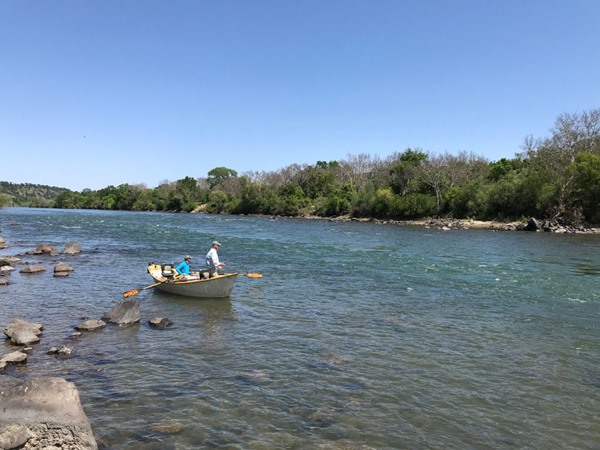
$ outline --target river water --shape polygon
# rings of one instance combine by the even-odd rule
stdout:
[[[53,257],[21,255],[23,262],[46,265],[48,271],[30,276],[14,271],[7,286],[0,286],[0,327],[17,317],[44,324],[44,333],[24,366],[9,366],[4,374],[21,378],[49,375],[63,377],[77,385],[85,412],[102,449],[316,449],[550,449],[600,449],[600,236],[477,230],[444,231],[419,227],[237,216],[7,208],[0,210],[0,234],[11,247],[0,252],[0,256],[15,256],[32,250],[40,243],[51,243],[60,252],[70,240],[81,243],[81,255]],[[153,283],[146,271],[148,261],[179,263],[185,254],[193,255],[192,270],[198,269],[213,240],[221,241],[220,256],[228,271],[263,273],[263,279],[238,278],[230,299],[196,300],[147,289],[133,298],[141,303],[142,322],[130,327],[109,326],[73,339],[70,335],[83,318],[98,319],[122,299],[121,292]],[[76,350],[72,358],[59,358],[45,354],[49,347],[65,344]],[[76,270],[65,278],[52,277],[53,265],[62,259]],[[148,320],[157,316],[170,318],[175,326],[162,330],[149,327]],[[6,339],[0,352],[13,351]]]

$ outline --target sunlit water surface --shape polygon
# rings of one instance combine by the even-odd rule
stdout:
[[[77,385],[84,410],[103,449],[186,449],[209,448],[248,449],[419,449],[466,448],[599,449],[600,434],[600,236],[470,230],[454,231],[385,225],[252,217],[7,208],[0,210],[0,234],[11,247],[0,252],[0,256],[15,256],[32,250],[40,243],[51,243],[60,252],[70,240],[81,243],[82,253],[76,256],[21,256],[23,262],[46,265],[48,271],[33,276],[12,272],[9,286],[0,286],[0,327],[17,317],[44,324],[45,329],[24,367],[9,366],[4,374],[21,378],[46,375],[61,376]],[[131,327],[113,326],[72,339],[70,335],[83,318],[98,319],[122,299],[121,292],[153,283],[146,271],[147,262],[179,262],[186,253],[193,256],[192,269],[199,267],[213,239],[221,241],[220,255],[229,271],[263,273],[263,279],[238,278],[230,299],[198,300],[147,290],[133,298],[141,303],[142,321]],[[67,278],[53,278],[53,265],[62,259],[76,269]],[[65,344],[76,350],[72,358],[59,358],[45,354],[49,348]],[[148,320],[157,316],[171,319],[175,326],[162,330],[149,327]],[[15,350],[5,339],[3,353]]]

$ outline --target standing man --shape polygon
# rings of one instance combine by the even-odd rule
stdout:
[[[210,278],[214,277],[218,275],[218,268],[225,266],[225,264],[219,261],[219,257],[217,251],[221,245],[218,241],[213,241],[212,246],[206,256],[206,264],[208,268],[209,276]]]

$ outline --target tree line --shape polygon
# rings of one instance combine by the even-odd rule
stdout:
[[[540,138],[526,137],[521,152],[511,159],[504,158],[493,162],[470,152],[434,154],[417,148],[409,148],[382,159],[365,154],[351,155],[340,161],[318,161],[313,165],[294,164],[273,172],[250,172],[239,175],[235,170],[224,167],[215,167],[203,178],[186,177],[174,182],[165,181],[155,188],[125,184],[97,190],[69,191],[61,192],[54,200],[54,207],[177,212],[202,211],[214,213],[336,217],[341,216],[400,220],[430,217],[447,217],[486,220],[517,220],[529,217],[548,218],[571,224],[600,223],[600,109],[574,114],[563,114],[558,117],[548,137]]]

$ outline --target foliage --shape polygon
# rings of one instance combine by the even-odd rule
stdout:
[[[211,189],[217,186],[228,178],[237,176],[237,171],[223,167],[216,167],[208,172],[208,176],[207,181]]]
[[[57,196],[63,193],[70,192],[69,189],[44,185],[25,183],[15,183],[0,181],[0,207],[7,206],[45,207],[52,207]]]
[[[573,180],[570,190],[569,198],[572,198],[573,203],[579,206],[581,214],[591,222],[596,223],[600,223],[600,155],[585,153],[581,153],[576,156],[575,160],[567,169]]]
[[[200,210],[211,213],[266,214],[293,216],[317,215],[326,217],[347,216],[386,219],[411,219],[434,216],[448,216],[458,218],[515,220],[523,217],[556,218],[566,222],[600,222],[600,109],[579,114],[564,114],[558,117],[548,137],[525,139],[522,153],[511,159],[504,158],[493,162],[467,152],[435,154],[414,147],[395,153],[384,160],[364,154],[353,156],[341,161],[318,161],[313,165],[294,164],[273,172],[247,173],[240,176],[234,169],[217,167],[209,171],[206,178],[187,177],[173,182],[165,181],[152,190],[143,185],[110,186],[96,191],[73,192],[66,189],[0,183],[0,205],[49,206],[64,208],[82,208],[185,212]]]
[[[425,162],[428,158],[428,155],[420,150],[413,150],[409,148],[401,154],[395,154],[389,167],[389,173],[390,177],[389,184],[395,194],[400,195],[406,195],[418,188],[416,176],[418,170]]]
[[[0,193],[0,209],[9,204],[12,200],[12,199],[8,194]]]

